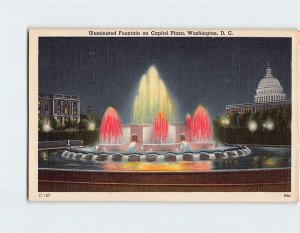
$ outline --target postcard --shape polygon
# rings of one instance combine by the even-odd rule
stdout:
[[[299,108],[299,35],[298,30],[158,29],[29,29],[28,147],[28,200],[33,201],[145,201],[250,202],[298,202]]]

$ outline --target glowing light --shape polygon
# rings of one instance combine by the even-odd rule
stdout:
[[[259,125],[255,122],[257,121],[251,120],[248,122],[248,127],[249,131],[254,132],[257,130],[258,126]]]
[[[273,121],[269,119],[269,120],[266,121],[263,125],[263,127],[269,130],[270,131],[272,131],[274,128],[274,122]]]
[[[120,119],[118,114],[116,110],[112,107],[108,107],[105,112],[103,116],[100,128],[100,142],[103,143],[116,144],[121,142],[122,138],[122,128]]]
[[[205,108],[201,106],[198,106],[195,111],[193,117],[191,121],[190,130],[190,132],[191,140],[195,142],[200,142],[211,141],[212,137],[212,133],[210,119],[208,114]]]
[[[277,159],[276,161],[276,158],[269,158],[264,161],[263,162],[264,166],[265,166],[269,168],[273,168],[277,166],[278,166],[279,163]]]
[[[155,172],[162,171],[208,171],[213,169],[213,165],[212,161],[204,161],[202,162],[188,162],[166,163],[151,163],[139,162],[117,163],[106,163],[102,164],[104,170],[117,171],[141,171],[150,172],[157,171]]]
[[[46,151],[42,151],[41,156],[41,160],[46,161],[48,159],[48,155]]]
[[[45,132],[48,132],[52,130],[50,123],[46,122],[43,122],[42,130]]]
[[[155,117],[156,113],[160,111],[164,112],[169,120],[172,121],[174,120],[174,111],[172,102],[170,96],[164,83],[162,79],[160,79],[158,72],[155,66],[151,66],[148,70],[146,74],[142,75],[139,85],[138,91],[134,101],[133,114],[133,123],[152,123]]]
[[[96,126],[95,122],[91,121],[88,123],[87,129],[90,131],[95,131],[96,127]]]
[[[221,125],[224,126],[228,126],[230,123],[230,119],[228,117],[224,117],[221,121]]]
[[[153,126],[153,131],[152,129],[153,135],[153,142],[156,143],[161,143],[165,142],[168,136],[168,124],[166,116],[164,112],[158,112],[154,121]]]

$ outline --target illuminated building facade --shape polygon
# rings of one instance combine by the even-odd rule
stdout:
[[[262,112],[280,108],[284,108],[291,109],[291,101],[286,99],[286,95],[278,79],[273,76],[271,68],[270,68],[269,64],[267,65],[265,77],[261,79],[256,90],[256,94],[254,97],[254,103],[234,104],[225,106],[226,114],[228,115],[236,112],[239,114]]]
[[[39,94],[38,101],[38,112],[39,120],[41,120],[49,124],[52,119],[59,120],[61,121],[62,125],[65,125],[69,120],[73,120],[77,123],[81,122],[80,121],[80,100],[78,96],[65,96],[61,94],[55,94],[49,95],[43,94]]]

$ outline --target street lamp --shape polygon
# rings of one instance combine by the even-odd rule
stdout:
[[[222,126],[227,127],[230,123],[230,119],[228,117],[224,117],[223,119],[222,117],[221,124]]]
[[[248,128],[251,133],[251,143],[253,143],[253,133],[257,130],[258,126],[257,122],[253,120],[250,120],[248,123]]]
[[[274,128],[274,122],[273,121],[269,119],[269,120],[266,121],[263,125],[263,127],[270,131],[272,131]]]
[[[270,119],[266,120],[263,124],[263,127],[267,129],[268,131],[272,131],[274,128],[274,122]],[[268,139],[269,141],[269,136],[271,135],[267,134],[265,136],[265,145],[267,142]]]
[[[42,128],[44,132],[49,132],[51,130],[51,126],[49,122],[44,121],[43,124]]]
[[[96,126],[95,122],[91,121],[90,122],[89,120],[87,129],[90,131],[95,131],[96,127]]]
[[[253,133],[254,132],[257,130],[258,126],[257,122],[253,120],[250,120],[248,123],[248,127],[249,131]]]

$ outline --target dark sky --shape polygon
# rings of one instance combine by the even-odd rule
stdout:
[[[81,102],[81,112],[85,114],[88,104],[92,107],[92,113],[102,117],[107,106],[114,106],[118,111],[123,123],[129,123],[131,119],[133,100],[141,75],[146,72],[149,66],[155,65],[176,103],[178,111],[177,121],[183,121],[186,112],[193,112],[198,104],[205,106],[212,117],[224,115],[226,104],[253,102],[256,88],[260,79],[264,76],[267,63],[269,62],[274,75],[280,82],[289,99],[291,94],[291,38],[285,38],[101,38],[79,37],[45,37],[39,39],[39,92],[46,94],[54,93],[68,95],[79,95]]]

